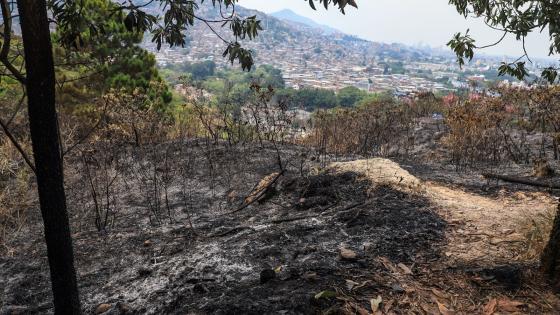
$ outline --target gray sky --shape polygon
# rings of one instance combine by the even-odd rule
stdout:
[[[288,8],[301,15],[311,18],[317,22],[328,25],[350,34],[356,35],[369,40],[389,43],[396,42],[410,44],[424,43],[434,47],[442,47],[447,43],[454,33],[470,29],[479,46],[485,45],[497,41],[502,34],[485,26],[483,22],[472,19],[466,20],[456,12],[454,8],[448,4],[448,0],[356,0],[360,9],[349,8],[344,16],[333,8],[326,12],[324,8],[314,11],[310,8],[306,0],[239,0],[240,5],[269,13]],[[532,57],[546,57],[548,53],[548,34],[535,34],[530,36],[526,43],[527,50]],[[483,51],[488,54],[518,56],[522,55],[522,47],[520,42],[516,42],[514,37],[510,37],[500,45]]]

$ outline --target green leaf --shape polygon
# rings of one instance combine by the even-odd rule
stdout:
[[[555,82],[558,76],[558,71],[556,68],[550,67],[545,69],[544,69],[541,74],[541,77],[549,83],[551,83],[551,84]]]

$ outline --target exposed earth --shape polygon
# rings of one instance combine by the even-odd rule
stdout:
[[[132,176],[120,186],[112,225],[105,231],[99,233],[92,224],[90,204],[78,188],[69,189],[78,280],[84,311],[89,314],[309,314],[559,314],[560,298],[538,273],[538,258],[528,238],[532,221],[554,214],[558,202],[552,193],[506,183],[484,180],[475,172],[457,173],[449,168],[376,158],[331,163],[314,157],[296,147],[285,147],[280,154],[286,171],[280,173],[276,151],[271,149],[215,147],[211,150],[196,149],[186,152],[181,145],[172,147],[169,164],[175,175],[189,169],[188,174],[169,182],[169,216],[150,214],[145,193],[140,189],[143,178]],[[39,217],[35,219],[8,244],[12,250],[0,258],[0,314],[42,314],[52,312],[46,255]],[[80,188],[80,168],[76,166],[67,171],[68,186]],[[260,187],[272,187],[259,196],[250,193]],[[548,231],[541,231],[534,235],[545,239]],[[146,156],[152,156],[159,148],[153,148]],[[248,205],[251,196],[259,200]],[[184,187],[189,187],[186,199]]]

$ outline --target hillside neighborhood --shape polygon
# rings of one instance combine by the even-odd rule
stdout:
[[[255,61],[257,65],[265,64],[274,66],[282,71],[286,86],[294,89],[309,88],[317,88],[337,91],[348,86],[353,86],[368,92],[391,92],[397,96],[406,96],[422,92],[429,92],[447,94],[463,89],[483,86],[485,82],[498,80],[505,84],[524,86],[525,84],[508,77],[497,79],[498,68],[505,58],[482,55],[472,62],[459,68],[455,56],[445,50],[426,47],[415,48],[401,44],[389,44],[372,42],[331,30],[325,30],[312,25],[302,24],[282,11],[281,19],[256,11],[237,7],[237,13],[244,16],[257,15],[262,20],[264,29],[257,40],[244,42],[245,46],[256,53]],[[205,25],[201,24],[193,27],[191,38],[197,39],[188,41],[188,47],[165,47],[158,51],[155,44],[148,40],[143,44],[145,48],[155,54],[158,64],[162,66],[187,62],[193,63],[207,61],[212,61],[220,68],[235,68],[222,55],[225,43]],[[215,12],[211,10],[204,10],[207,16],[212,17]],[[539,62],[531,66],[536,72],[541,66]],[[223,37],[227,38],[227,33],[223,33]]]

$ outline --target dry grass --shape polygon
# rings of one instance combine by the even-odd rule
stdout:
[[[8,142],[0,142],[0,254],[10,254],[11,250],[7,242],[13,234],[21,229],[25,224],[27,218],[25,211],[30,205],[32,201],[32,196],[29,188],[30,172],[26,165],[21,161],[21,157],[15,148]]]
[[[338,155],[355,154],[364,154],[376,156],[383,156],[406,155],[413,143],[414,113],[408,104],[385,99],[372,102],[356,108],[341,108],[319,111],[314,114],[313,123],[313,129],[306,138],[304,144],[315,147],[325,153],[333,153]]]

